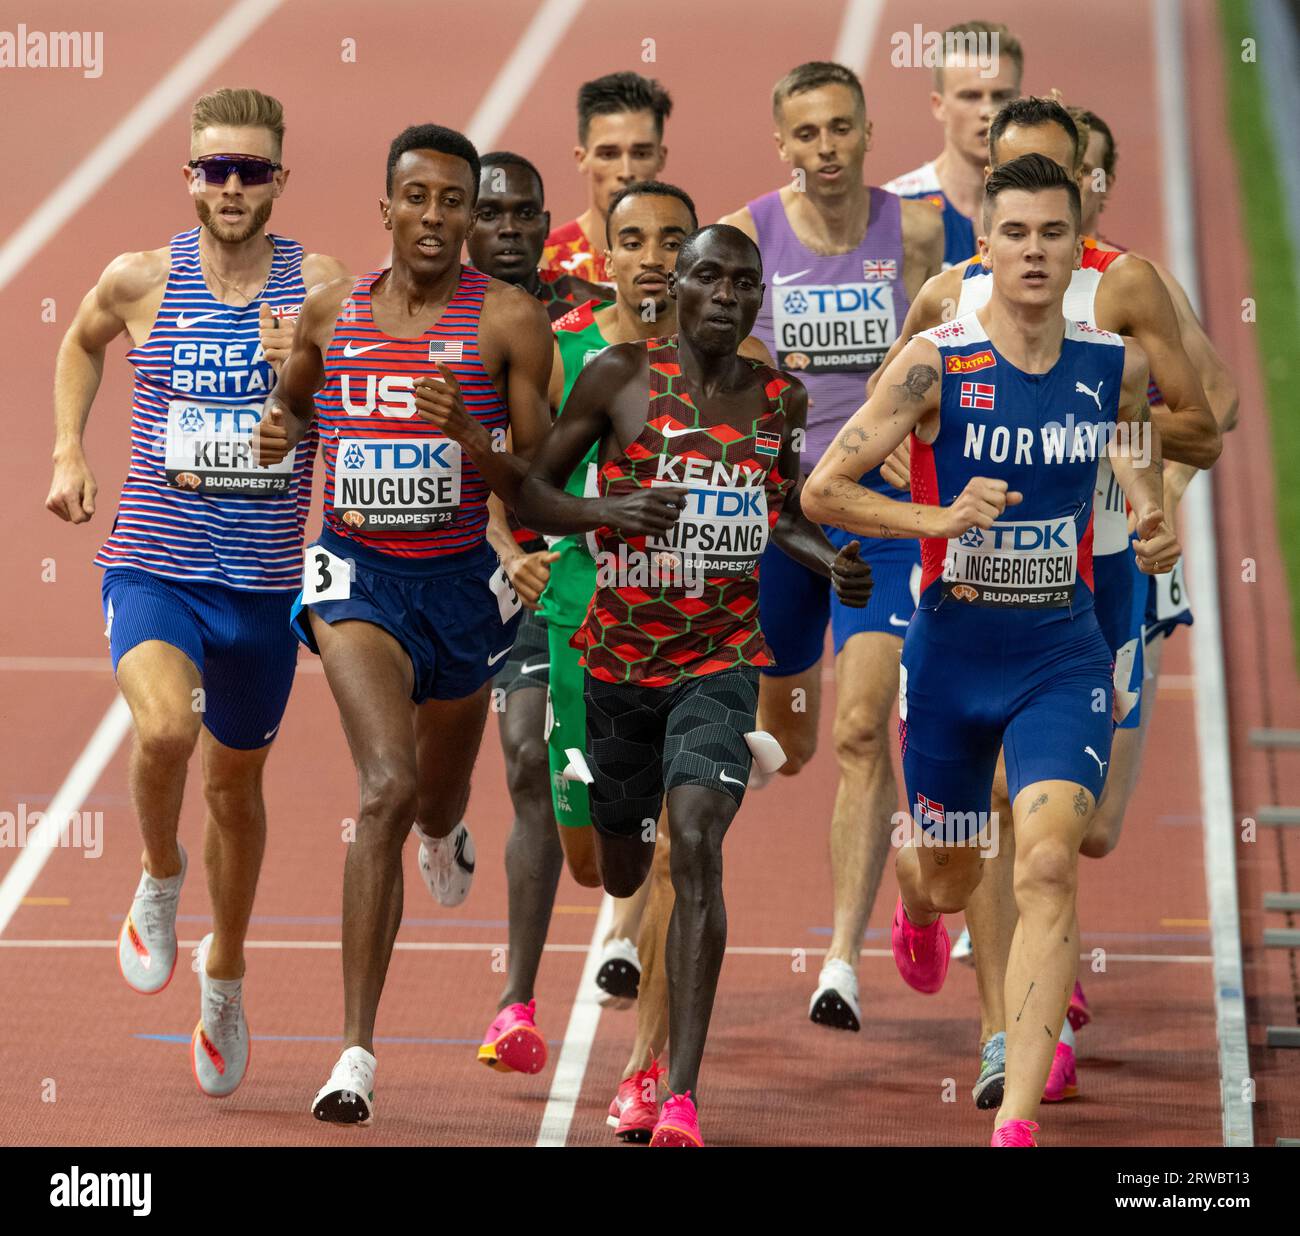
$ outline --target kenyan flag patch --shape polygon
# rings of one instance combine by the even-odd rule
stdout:
[[[775,432],[759,431],[756,435],[756,453],[771,456],[779,455],[781,443],[781,435]]]

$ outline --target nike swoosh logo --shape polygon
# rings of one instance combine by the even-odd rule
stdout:
[[[176,320],[176,329],[185,330],[199,323],[223,317],[223,313],[212,312],[188,317],[183,313],[179,314]]]
[[[696,432],[697,427],[687,427],[675,429],[664,429],[660,431],[664,438],[673,438],[687,433]]]
[[[343,353],[346,358],[353,358],[361,355],[367,352],[386,346],[386,342],[357,347],[350,340],[344,344]]]
[[[264,734],[264,741],[268,741],[274,737],[278,730],[279,726],[278,725]]]
[[[576,252],[569,258],[561,261],[560,264],[566,271],[571,272],[584,262],[592,258],[593,254],[589,252]]]
[[[772,281],[775,286],[781,286],[801,277],[809,272],[812,268],[807,268],[793,274],[783,276],[777,273],[773,273]]]
[[[512,649],[508,648],[500,652],[491,656],[487,660],[487,664],[490,666],[495,664],[504,657],[508,655]]]
[[[725,771],[720,774],[720,779],[723,783],[732,784],[743,786],[745,783],[736,779],[730,778]]]
[[[889,616],[889,621],[892,626],[898,626],[905,627],[910,624],[910,620],[900,619],[894,614],[892,612]]]
[[[542,671],[549,668],[549,662],[545,662],[532,665],[523,665],[520,672],[526,674],[530,674]]]

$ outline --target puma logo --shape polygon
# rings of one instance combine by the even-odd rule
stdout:
[[[1090,388],[1080,381],[1076,381],[1075,389],[1075,393],[1083,393],[1089,395],[1094,401],[1099,412],[1101,411],[1099,394],[1104,382],[1099,380],[1098,386],[1095,391]]]
[[[1085,747],[1085,753],[1091,756],[1098,764],[1100,773],[1104,778],[1105,772],[1106,762],[1101,761],[1097,754],[1090,745]]]

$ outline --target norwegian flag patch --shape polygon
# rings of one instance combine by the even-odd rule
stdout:
[[[759,431],[756,435],[756,441],[755,450],[757,454],[773,456],[779,455],[781,443],[781,437],[779,433],[764,431]]]
[[[869,281],[895,280],[897,276],[897,261],[893,259],[863,259],[863,279]]]
[[[972,409],[989,410],[994,410],[995,388],[992,384],[981,383],[972,381],[962,381],[960,391],[960,407]]]
[[[916,817],[918,823],[936,823],[942,825],[945,821],[943,804],[918,793],[916,805]]]
[[[436,340],[430,341],[428,358],[430,361],[459,362],[463,360],[463,340]]]

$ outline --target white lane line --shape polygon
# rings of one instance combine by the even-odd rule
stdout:
[[[835,47],[830,59],[851,69],[865,79],[867,64],[884,8],[884,0],[846,0]]]
[[[580,1093],[591,1048],[601,1016],[601,1005],[597,1002],[595,981],[602,944],[613,920],[614,900],[607,894],[603,898],[577,989],[536,1141],[536,1146],[564,1146]]]
[[[561,42],[584,5],[585,0],[544,0],[519,39],[511,55],[502,66],[466,127],[465,133],[480,154],[489,152],[546,65],[556,46]]]
[[[115,939],[0,939],[0,949],[106,949],[118,947]],[[504,942],[399,942],[393,946],[398,951],[491,952],[505,947]],[[1214,960],[1211,954],[1120,954],[1107,952],[1107,964],[1115,962],[1132,963],[1209,964]],[[302,940],[250,940],[244,948],[268,950],[340,951],[340,940],[319,941]],[[767,946],[727,946],[727,954],[745,956],[767,956],[789,958],[799,950],[810,956],[826,955],[827,948],[802,949]],[[589,944],[548,944],[544,946],[544,952],[555,953],[592,954]],[[879,959],[892,958],[891,950],[863,948],[860,953],[863,958]],[[585,969],[579,993],[593,991],[595,969],[593,965],[589,978]],[[201,942],[197,939],[178,941],[178,948],[195,948]],[[1091,962],[1094,958],[1091,952],[1080,953],[1080,961]],[[598,944],[603,933],[594,937]]]
[[[1185,531],[1184,554],[1198,606],[1191,634],[1196,687],[1195,698],[1197,747],[1203,822],[1205,872],[1210,914],[1224,1145],[1254,1145],[1253,1113],[1246,1083],[1250,1077],[1235,844],[1236,838],[1227,723],[1229,712],[1223,656],[1213,504],[1213,474],[1205,473],[1190,486],[1182,504]],[[1158,0],[1153,9],[1155,65],[1160,131],[1161,196],[1168,266],[1198,308],[1192,149],[1189,132],[1182,6],[1175,0]]]
[[[115,698],[57,792],[36,829],[28,836],[26,845],[0,881],[0,935],[4,931],[57,846],[65,840],[72,814],[79,811],[131,726],[130,712],[124,698],[119,694]]]
[[[178,107],[189,103],[207,78],[279,7],[284,0],[239,0],[164,76],[36,208],[0,248],[0,291],[4,288],[89,199],[88,187],[104,185]]]

